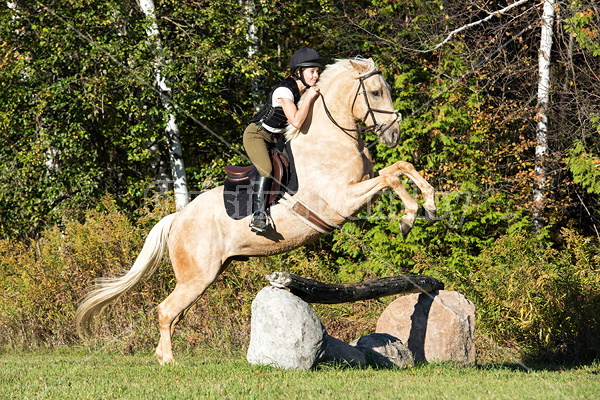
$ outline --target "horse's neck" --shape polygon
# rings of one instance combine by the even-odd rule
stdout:
[[[303,169],[305,173],[327,174],[332,172],[337,175],[344,175],[343,179],[347,181],[356,180],[362,178],[366,170],[370,170],[370,156],[364,142],[359,133],[355,131],[357,127],[355,119],[352,113],[352,103],[357,87],[352,83],[356,82],[346,76],[324,85],[321,90],[323,98],[316,100],[304,125],[298,134],[294,138],[292,144],[299,169]],[[326,109],[328,109],[334,122],[327,116]]]
[[[336,84],[321,88],[323,99],[317,99],[312,108],[306,123],[291,144],[293,149],[299,188],[296,198],[308,204],[312,210],[327,220],[337,223],[341,223],[345,220],[331,206],[337,197],[343,194],[343,189],[349,182],[360,182],[372,175],[372,163],[368,152],[360,135],[354,131],[345,131],[330,120],[325,111],[323,100],[338,125],[350,129],[356,129],[355,120],[351,113],[352,99],[357,87],[344,87]]]
[[[317,99],[314,104],[311,111],[310,120],[309,134],[316,136],[323,136],[328,141],[333,141],[337,143],[345,143],[353,145],[359,145],[362,141],[361,137],[355,130],[357,126],[356,121],[351,111],[353,94],[356,89],[352,84],[351,80],[349,84],[346,80],[339,79],[330,83],[321,90],[321,98]]]

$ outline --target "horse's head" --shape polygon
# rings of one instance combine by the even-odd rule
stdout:
[[[379,137],[380,141],[390,147],[394,147],[398,142],[400,134],[400,128],[398,122],[400,118],[400,114],[394,109],[389,86],[382,77],[381,72],[376,68],[372,59],[368,59],[364,63],[350,60],[350,64],[358,74],[359,85],[352,105],[352,112],[355,118],[359,119],[364,122],[367,126],[366,130],[372,129]]]

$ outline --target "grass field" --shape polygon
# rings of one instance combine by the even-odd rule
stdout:
[[[130,355],[104,352],[90,353],[84,350],[63,348],[58,350],[35,352],[6,352],[0,355],[0,399],[159,399],[163,398],[268,399],[594,399],[600,398],[600,363],[563,369],[547,368],[525,370],[520,366],[487,364],[476,367],[460,367],[440,364],[418,365],[412,368],[400,370],[345,369],[338,366],[326,365],[310,371],[287,371],[248,365],[243,353],[223,355],[210,351],[178,354],[178,365],[160,367],[149,352]]]

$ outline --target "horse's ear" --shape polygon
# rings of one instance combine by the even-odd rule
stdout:
[[[365,73],[368,69],[368,67],[364,65],[357,63],[351,60],[349,60],[352,67],[357,71],[359,75]]]

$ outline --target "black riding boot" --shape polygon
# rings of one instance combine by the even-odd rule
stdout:
[[[270,190],[272,179],[264,176],[260,175],[253,185],[253,212],[252,219],[249,225],[254,232],[264,232],[268,225],[268,217],[266,212],[267,204],[267,197]]]

